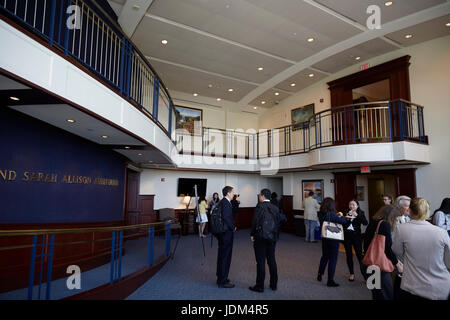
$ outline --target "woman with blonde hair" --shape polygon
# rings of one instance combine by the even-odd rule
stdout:
[[[401,285],[401,293],[400,298],[406,300],[419,300],[423,299],[444,300],[449,299],[450,287],[450,239],[446,231],[426,221],[429,216],[430,209],[427,200],[420,198],[411,200],[410,209],[412,219],[409,223],[398,225],[395,238],[392,249],[399,257],[403,258],[404,264],[404,270]]]

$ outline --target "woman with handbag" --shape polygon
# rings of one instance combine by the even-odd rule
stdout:
[[[360,207],[358,201],[353,199],[349,203],[349,211],[346,215],[347,222],[344,228],[344,244],[346,255],[347,264],[349,269],[349,281],[354,281],[355,279],[354,269],[353,262],[353,255],[352,248],[354,248],[356,256],[358,260],[361,272],[365,280],[366,277],[366,268],[362,262],[363,257],[362,250],[361,225],[369,225],[364,212]]]
[[[375,265],[380,268],[380,289],[372,289],[372,294],[373,300],[393,300],[393,290],[391,274],[395,265],[399,273],[403,273],[403,264],[397,258],[391,248],[392,242],[391,233],[395,227],[397,219],[403,214],[398,207],[391,205],[387,205],[379,209],[370,222],[365,232],[364,243],[364,248],[365,254],[363,262],[366,266]]]
[[[341,212],[336,213],[335,202],[332,198],[325,198],[322,203],[318,216],[322,232],[322,256],[320,262],[317,279],[320,282],[328,264],[328,276],[327,287],[335,287],[340,286],[334,280],[334,276],[337,262],[339,245],[341,240],[343,240],[343,229],[342,225],[346,223],[346,220]]]

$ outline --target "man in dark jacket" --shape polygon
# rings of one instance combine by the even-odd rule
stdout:
[[[227,228],[227,231],[217,236],[219,244],[217,262],[217,284],[219,288],[233,288],[234,286],[228,278],[229,271],[231,263],[233,242],[235,229],[231,201],[234,195],[233,188],[229,186],[225,186],[222,191],[224,197],[219,204],[221,207],[221,213],[224,224]]]
[[[267,259],[270,275],[270,288],[276,291],[278,278],[277,273],[277,267],[275,257],[275,246],[278,239],[280,224],[281,226],[281,219],[278,207],[274,205],[270,202],[271,194],[270,190],[266,189],[262,189],[259,195],[259,201],[260,201],[255,210],[251,232],[251,240],[253,241],[255,256],[257,264],[257,272],[256,283],[253,287],[249,287],[250,290],[257,292],[264,292],[265,266],[265,260]],[[266,225],[271,225],[271,232],[270,232],[272,240],[267,239],[267,228],[263,233],[263,226],[266,220]],[[268,221],[274,221],[273,225]]]

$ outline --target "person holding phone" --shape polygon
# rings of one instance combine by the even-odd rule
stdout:
[[[355,279],[353,260],[353,255],[352,248],[354,248],[355,253],[359,263],[360,269],[364,279],[366,279],[366,268],[362,262],[363,256],[362,252],[362,248],[361,225],[367,226],[368,222],[366,218],[363,210],[361,210],[359,204],[357,200],[354,199],[349,202],[349,210],[345,216],[347,222],[344,226],[344,244],[346,255],[347,264],[349,269],[349,281],[354,281]]]

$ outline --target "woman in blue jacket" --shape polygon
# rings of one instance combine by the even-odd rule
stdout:
[[[328,265],[328,276],[327,287],[335,287],[340,286],[334,280],[334,276],[337,262],[339,245],[341,241],[337,240],[328,239],[322,238],[322,256],[320,262],[317,280],[321,281],[327,265]],[[332,198],[325,198],[322,203],[318,216],[320,222],[320,226],[322,229],[323,222],[326,221],[337,223],[345,225],[347,221],[346,220],[341,212],[336,213],[335,202]]]

